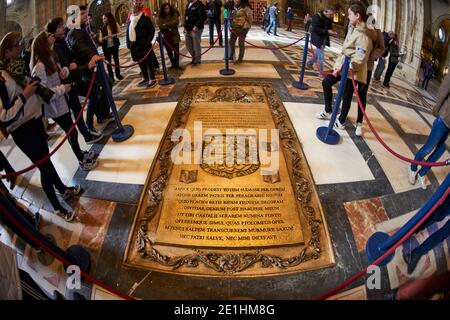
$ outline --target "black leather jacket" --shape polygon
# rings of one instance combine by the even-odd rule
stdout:
[[[67,43],[73,57],[75,57],[77,63],[80,71],[84,73],[89,71],[88,65],[93,56],[98,55],[97,47],[96,45],[88,33],[83,29],[74,29],[70,31],[67,36]]]
[[[193,3],[189,8],[189,3],[186,7],[185,16],[185,26],[184,26],[186,31],[192,31],[194,27],[197,27],[197,29],[204,29],[204,24],[207,18],[206,13],[206,8],[204,4],[199,0],[196,1],[198,2]]]

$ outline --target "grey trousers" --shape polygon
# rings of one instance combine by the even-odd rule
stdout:
[[[192,57],[192,63],[196,64],[201,62],[201,37],[203,30],[204,29],[200,29],[195,32],[194,31],[188,32],[185,34],[186,42],[186,47]]]

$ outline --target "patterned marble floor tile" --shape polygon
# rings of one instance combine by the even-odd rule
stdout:
[[[447,238],[446,242],[445,240],[444,243],[444,250],[447,266],[447,270],[450,270],[450,238]]]
[[[289,92],[292,96],[297,97],[303,97],[314,98],[318,98],[318,96],[314,91],[310,90],[302,90],[295,88],[290,85],[289,84],[288,89]]]
[[[259,61],[278,62],[279,60],[273,53],[271,50],[249,47],[245,49],[244,61]],[[202,57],[202,62],[213,61],[222,61],[224,57],[224,48],[214,48],[206,52]],[[182,56],[181,63],[189,62],[193,59]],[[266,47],[263,43],[258,44],[256,42],[255,45]],[[236,55],[239,49],[237,45],[236,50],[237,48]],[[202,52],[204,52],[206,48],[202,48]]]
[[[231,63],[230,68],[236,70],[236,74],[229,76],[225,76],[228,78],[278,78],[280,77],[278,73],[272,64],[264,64],[248,63],[244,61],[242,64],[235,65]],[[207,64],[203,64],[193,67],[190,65],[185,69],[180,79],[205,78],[213,78],[224,77],[218,72],[225,67],[222,63],[209,63]]]
[[[420,186],[411,186],[408,181],[407,176],[407,164],[389,153],[378,141],[372,132],[367,128],[365,129],[363,138],[376,157],[388,179],[396,193],[404,192],[410,190],[418,188]],[[409,148],[392,126],[388,123],[384,117],[376,108],[371,105],[367,105],[367,114],[373,125],[387,145],[397,152],[409,158],[413,158],[414,156]]]
[[[367,294],[365,286],[364,285],[359,287],[343,292],[331,297],[326,300],[350,300],[354,301],[359,300],[367,300]]]
[[[367,239],[376,231],[375,228],[376,224],[389,220],[387,214],[380,198],[373,198],[371,199],[344,203],[344,207],[346,211],[352,228],[358,251],[360,252],[365,250]]]
[[[430,129],[428,125],[413,109],[390,103],[384,102],[378,102],[400,126],[405,133],[412,134],[429,135]]]
[[[395,289],[408,282],[415,279],[424,279],[434,274],[437,270],[436,258],[433,249],[421,258],[417,266],[412,274],[407,274],[407,265],[402,257],[403,246],[400,246],[395,252],[394,258],[387,266],[391,289]],[[408,221],[413,217],[416,212],[412,212],[394,219],[383,222],[376,227],[377,231],[385,232],[391,235],[397,231]],[[427,229],[411,237],[408,244],[413,248],[417,246],[424,241],[429,235],[429,230],[434,226],[432,226]]]
[[[426,117],[425,118],[428,122],[431,127],[436,119],[436,117],[430,113],[422,112],[420,112],[422,116]]]
[[[149,170],[163,134],[168,122],[177,103],[174,102],[170,103],[161,103],[140,105],[136,105],[132,107],[123,120],[123,123],[134,125],[135,133],[131,138],[123,142],[117,143],[110,139],[102,151],[99,157],[99,166],[88,174],[86,178],[88,180],[100,181],[117,183],[144,184]]]
[[[90,300],[123,300],[123,299],[117,296],[94,284],[92,288],[92,291]]]
[[[40,230],[41,234],[48,235],[61,249],[65,250],[75,244],[79,244],[95,253],[99,252],[102,246],[104,238],[109,227],[110,221],[116,205],[115,203],[107,201],[91,199],[81,197],[75,208],[76,216],[73,222],[69,223],[49,212],[44,210],[40,210],[41,217]],[[64,293],[67,276],[61,263],[52,257],[45,253],[37,253],[31,247],[27,245],[25,251],[24,258],[21,267],[26,272],[47,291],[51,293],[55,290]]]
[[[316,136],[316,129],[321,126],[325,125],[325,122],[315,118],[314,114],[321,111],[323,106],[314,104],[288,103],[284,103],[285,106],[302,144],[303,150],[310,166],[316,184],[327,184],[374,180],[374,177],[369,167],[347,132],[341,132],[342,141],[339,145],[332,146],[322,143]]]

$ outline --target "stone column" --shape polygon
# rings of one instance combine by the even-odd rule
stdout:
[[[5,32],[6,14],[6,0],[0,0],[0,39],[3,38]]]

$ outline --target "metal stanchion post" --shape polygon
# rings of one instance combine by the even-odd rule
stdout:
[[[159,44],[160,48],[161,61],[163,72],[164,79],[160,80],[159,83],[161,85],[167,85],[175,83],[174,78],[170,77],[169,79],[167,76],[167,71],[165,62],[164,51],[164,41],[161,32],[159,32],[158,35]]]
[[[317,129],[316,134],[317,138],[323,142],[330,145],[334,145],[338,144],[340,139],[340,135],[333,129],[337,116],[342,98],[343,92],[347,81],[348,71],[349,73],[350,57],[345,57],[340,83],[336,99],[333,110],[333,113],[328,127],[321,127]]]
[[[413,218],[412,218],[399,230],[391,237],[387,233],[379,232],[374,233],[368,240],[366,244],[366,255],[369,261],[372,262],[378,259],[408,233],[431,209],[444,194],[450,186],[450,174],[446,178],[433,195]],[[389,263],[393,258],[393,254],[381,262],[380,266],[383,266]]]
[[[304,77],[307,59],[308,52],[309,46],[310,33],[308,31],[306,34],[304,50],[303,58],[302,63],[302,67],[301,69],[299,81],[294,81],[292,84],[293,87],[301,90],[305,90],[309,89],[309,86],[302,81],[304,81]]]
[[[130,125],[122,125],[114,100],[108,78],[105,71],[103,61],[99,61],[97,65],[97,71],[100,75],[103,83],[103,85],[107,100],[115,118],[115,121],[118,128],[113,132],[112,137],[113,141],[117,142],[121,142],[126,140],[132,136],[134,132],[134,128]]]
[[[224,19],[225,43],[225,69],[220,70],[220,74],[223,75],[231,75],[235,74],[235,70],[231,69],[229,69],[229,44],[228,35],[229,23],[229,19],[227,18]]]

